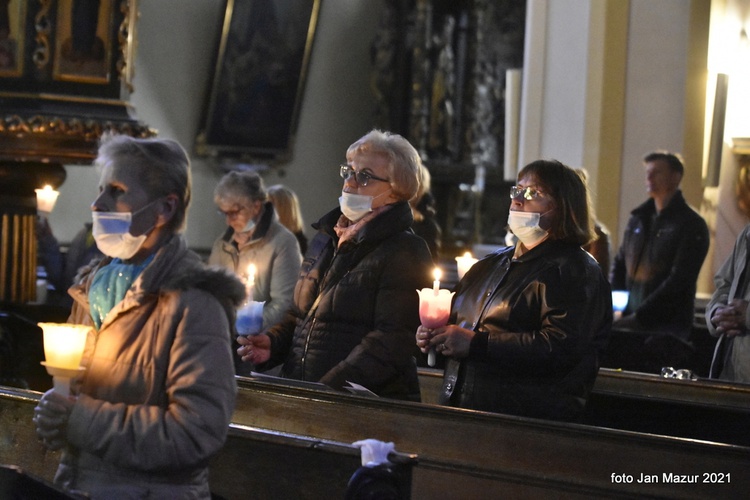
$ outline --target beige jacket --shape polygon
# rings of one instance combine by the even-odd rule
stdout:
[[[98,331],[89,336],[82,364],[86,369],[67,428],[69,447],[64,452],[55,482],[69,489],[83,490],[96,499],[131,495],[135,498],[208,498],[207,461],[224,445],[236,395],[230,331],[234,321],[234,309],[244,297],[244,288],[236,278],[223,270],[206,268],[197,255],[189,250],[182,236],[175,236],[155,257],[130,288],[122,301],[111,310]],[[69,290],[75,301],[70,322],[92,325],[87,294],[96,269]],[[97,268],[107,265],[111,259],[105,259]]]

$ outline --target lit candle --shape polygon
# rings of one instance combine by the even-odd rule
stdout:
[[[37,210],[49,214],[53,209],[57,199],[59,192],[55,190],[49,185],[45,185],[43,189],[35,189],[37,200]]]
[[[247,270],[248,276],[248,285],[250,286],[254,286],[255,277],[257,270],[256,264],[250,263]]]
[[[80,364],[87,336],[92,327],[75,324],[38,323],[43,331],[43,340],[45,357],[46,361],[41,363],[46,367],[47,372],[53,377],[55,391],[59,392],[67,396],[70,391],[70,380],[82,371]]]
[[[246,292],[247,296],[246,303],[252,302],[254,298],[254,290],[255,276],[257,271],[257,267],[254,263],[250,263],[247,269],[247,273]]]
[[[462,279],[466,272],[476,263],[478,259],[474,258],[471,253],[467,251],[461,256],[455,258],[457,265],[457,272],[459,280]]]
[[[438,328],[447,324],[450,314],[450,309],[452,298],[455,293],[448,290],[440,290],[440,284],[441,270],[436,267],[433,272],[434,280],[432,289],[426,288],[417,291],[419,298],[419,312],[420,320],[423,326],[430,329]],[[436,362],[436,353],[433,346],[428,351],[428,366],[435,366]]]

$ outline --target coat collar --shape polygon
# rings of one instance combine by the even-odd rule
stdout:
[[[371,242],[376,242],[387,238],[396,233],[407,230],[411,227],[413,220],[411,209],[408,202],[403,201],[393,204],[391,209],[385,211],[370,221],[358,231],[357,235],[351,242],[355,244],[360,244],[366,241]],[[342,213],[339,207],[322,216],[320,220],[312,225],[316,229],[325,233],[332,237],[335,241],[337,238],[334,228]]]

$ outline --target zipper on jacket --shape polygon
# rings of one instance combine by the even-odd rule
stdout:
[[[302,376],[302,380],[305,381],[306,379],[305,372],[306,374],[305,362],[306,364],[306,358],[308,351],[310,338],[317,319],[313,317],[305,339],[305,343],[301,359]]]

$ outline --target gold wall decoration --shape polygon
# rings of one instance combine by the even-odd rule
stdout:
[[[39,69],[45,68],[49,62],[50,58],[49,51],[50,44],[51,22],[49,18],[49,12],[52,4],[52,0],[40,0],[38,10],[35,16],[35,20],[34,24],[36,32],[35,40],[36,44],[33,54],[33,61]]]
[[[24,60],[23,55],[26,35],[25,34],[26,27],[24,21],[26,17],[26,2],[22,0],[6,0],[6,4],[5,9],[0,9],[0,77],[7,76],[18,76],[22,74],[23,70]]]

